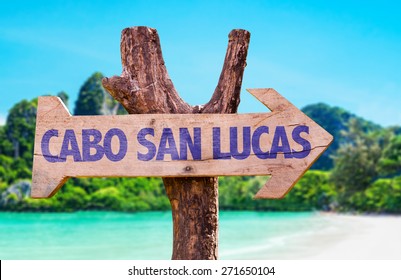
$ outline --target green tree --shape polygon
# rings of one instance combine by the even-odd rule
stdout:
[[[302,111],[317,123],[333,135],[334,139],[333,143],[329,147],[312,166],[312,169],[329,170],[334,167],[333,157],[340,146],[348,141],[344,136],[343,131],[348,131],[349,121],[352,119],[357,122],[361,130],[365,132],[372,131],[380,131],[381,127],[371,122],[365,120],[339,107],[333,107],[323,103],[309,105],[304,107]]]
[[[334,159],[335,164],[331,175],[331,179],[334,183],[340,195],[340,203],[345,203],[348,198],[356,192],[365,190],[378,176],[378,170],[377,166],[381,155],[382,146],[380,144],[380,135],[374,132],[369,132],[365,133],[359,122],[355,119],[351,119],[349,123],[349,131],[343,131],[343,137],[346,139],[345,143],[340,146]]]
[[[379,171],[382,176],[393,176],[401,174],[401,135],[393,135],[390,140],[388,144],[383,150],[382,155],[379,161]]]
[[[63,187],[63,191],[58,194],[56,198],[59,201],[63,211],[69,211],[67,212],[75,211],[83,209],[86,209],[87,205],[87,201],[89,200],[87,193],[82,188],[70,185],[71,184],[65,184],[67,185]]]
[[[82,86],[79,92],[78,98],[75,105],[74,115],[114,115],[118,113],[122,113],[125,111],[120,104],[116,101],[106,92],[101,83],[103,76],[100,72],[95,72]]]
[[[12,155],[13,153],[13,146],[11,142],[9,140],[6,134],[5,127],[6,126],[0,126],[0,155]]]
[[[401,135],[401,126],[394,126],[387,128],[394,133],[396,135]]]
[[[350,113],[340,108],[336,107],[332,107],[326,104],[322,103],[317,104],[309,105],[303,108],[302,111],[317,123],[333,135],[334,139],[333,143],[329,147],[327,151],[323,154],[313,166],[313,168],[317,169],[330,170],[333,166],[333,160],[331,157],[338,149],[341,141],[341,137],[340,132],[347,129],[347,123],[351,117]]]
[[[14,162],[13,158],[7,156],[2,154],[0,154],[0,182],[2,181],[9,184],[14,181],[17,177],[17,173],[18,171],[13,168],[13,162]]]
[[[373,183],[364,191],[355,193],[351,198],[350,196],[349,202],[353,209],[362,212],[390,213],[401,213],[401,176],[390,179],[378,179]]]
[[[220,209],[231,210],[259,210],[282,211],[300,211],[323,210],[328,210],[333,209],[337,196],[334,186],[329,181],[329,172],[313,170],[309,170],[283,199],[275,200],[253,200],[254,196],[266,182],[268,178],[261,176],[254,177],[250,176],[236,177],[219,177],[219,205]]]
[[[5,132],[7,139],[12,145],[12,156],[16,159],[22,157],[26,162],[28,167],[32,167],[33,151],[33,147],[35,132],[36,120],[37,104],[37,100],[36,98],[30,101],[23,100],[12,107],[8,115],[6,122],[5,128]]]
[[[120,209],[123,198],[122,198],[119,190],[115,187],[108,187],[106,188],[100,189],[95,192],[91,195],[91,199],[90,204],[91,204],[91,208],[95,209],[116,210]]]

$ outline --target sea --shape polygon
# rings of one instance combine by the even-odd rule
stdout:
[[[172,231],[172,218],[170,210],[165,212],[147,212],[131,213],[109,212],[40,213],[20,213],[0,212],[0,259],[5,260],[33,259],[46,260],[88,260],[166,260],[171,259],[173,238]],[[219,211],[219,259],[293,259],[302,258],[304,252],[309,252],[317,232],[321,234],[333,229],[333,225],[328,216],[315,212],[263,212],[241,211]],[[340,225],[334,225],[334,229],[342,227]]]

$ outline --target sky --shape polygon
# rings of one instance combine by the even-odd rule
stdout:
[[[124,1],[6,1],[0,0],[0,124],[4,124],[9,109],[20,100],[65,91],[70,95],[70,110],[72,110],[80,88],[87,78],[97,70],[106,76],[121,75],[121,65],[119,48],[121,29],[133,26],[148,26],[157,29],[160,37],[163,54],[170,77],[182,98],[191,105],[204,104],[209,100],[217,84],[224,59],[230,30],[240,28],[252,32],[241,94],[240,113],[257,112],[267,112],[266,108],[247,92],[245,88],[273,88],[298,107],[320,102],[341,107],[383,126],[401,125],[401,1],[289,1],[283,0],[267,1]]]

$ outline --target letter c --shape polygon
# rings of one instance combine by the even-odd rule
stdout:
[[[63,160],[57,155],[53,155],[50,153],[49,146],[50,139],[53,137],[58,137],[58,130],[54,129],[52,129],[47,131],[46,131],[42,138],[41,144],[42,154],[47,161],[53,163],[58,162],[62,162]]]

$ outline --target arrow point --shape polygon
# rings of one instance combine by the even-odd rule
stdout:
[[[58,168],[50,168],[44,164],[42,153],[40,149],[39,131],[45,130],[51,122],[53,120],[72,116],[60,98],[55,96],[43,96],[38,98],[38,104],[36,128],[35,144],[33,166],[31,193],[31,197],[36,198],[45,198],[53,196],[58,189],[64,184],[68,177],[65,177]]]
[[[254,199],[281,199],[291,190],[292,186],[289,187],[284,185],[278,186],[274,186],[268,183],[272,180],[272,176],[265,185],[258,191],[254,197]]]
[[[295,108],[297,108],[275,90],[272,88],[261,88],[259,89],[247,89],[247,91],[253,95],[256,98],[273,112],[274,111],[283,111],[290,107]]]
[[[36,170],[33,173],[31,189],[31,198],[48,198],[53,196],[63,184],[67,181],[68,177],[61,177],[53,176],[56,174],[50,174],[44,170]]]
[[[290,167],[290,166],[286,168],[274,170],[271,176],[264,186],[260,189],[254,197],[254,199],[280,199],[284,197],[293,187],[296,183],[303,175],[307,169],[302,169],[304,168],[298,166],[296,167]]]
[[[268,96],[269,92],[274,91],[274,89],[270,88],[260,88],[256,89],[245,89],[267,107],[270,109],[269,104],[270,103],[269,100]]]
[[[38,100],[38,109],[37,116],[39,117],[43,116],[44,117],[54,116],[61,117],[67,117],[71,116],[67,108],[60,98],[56,96],[40,96]]]

